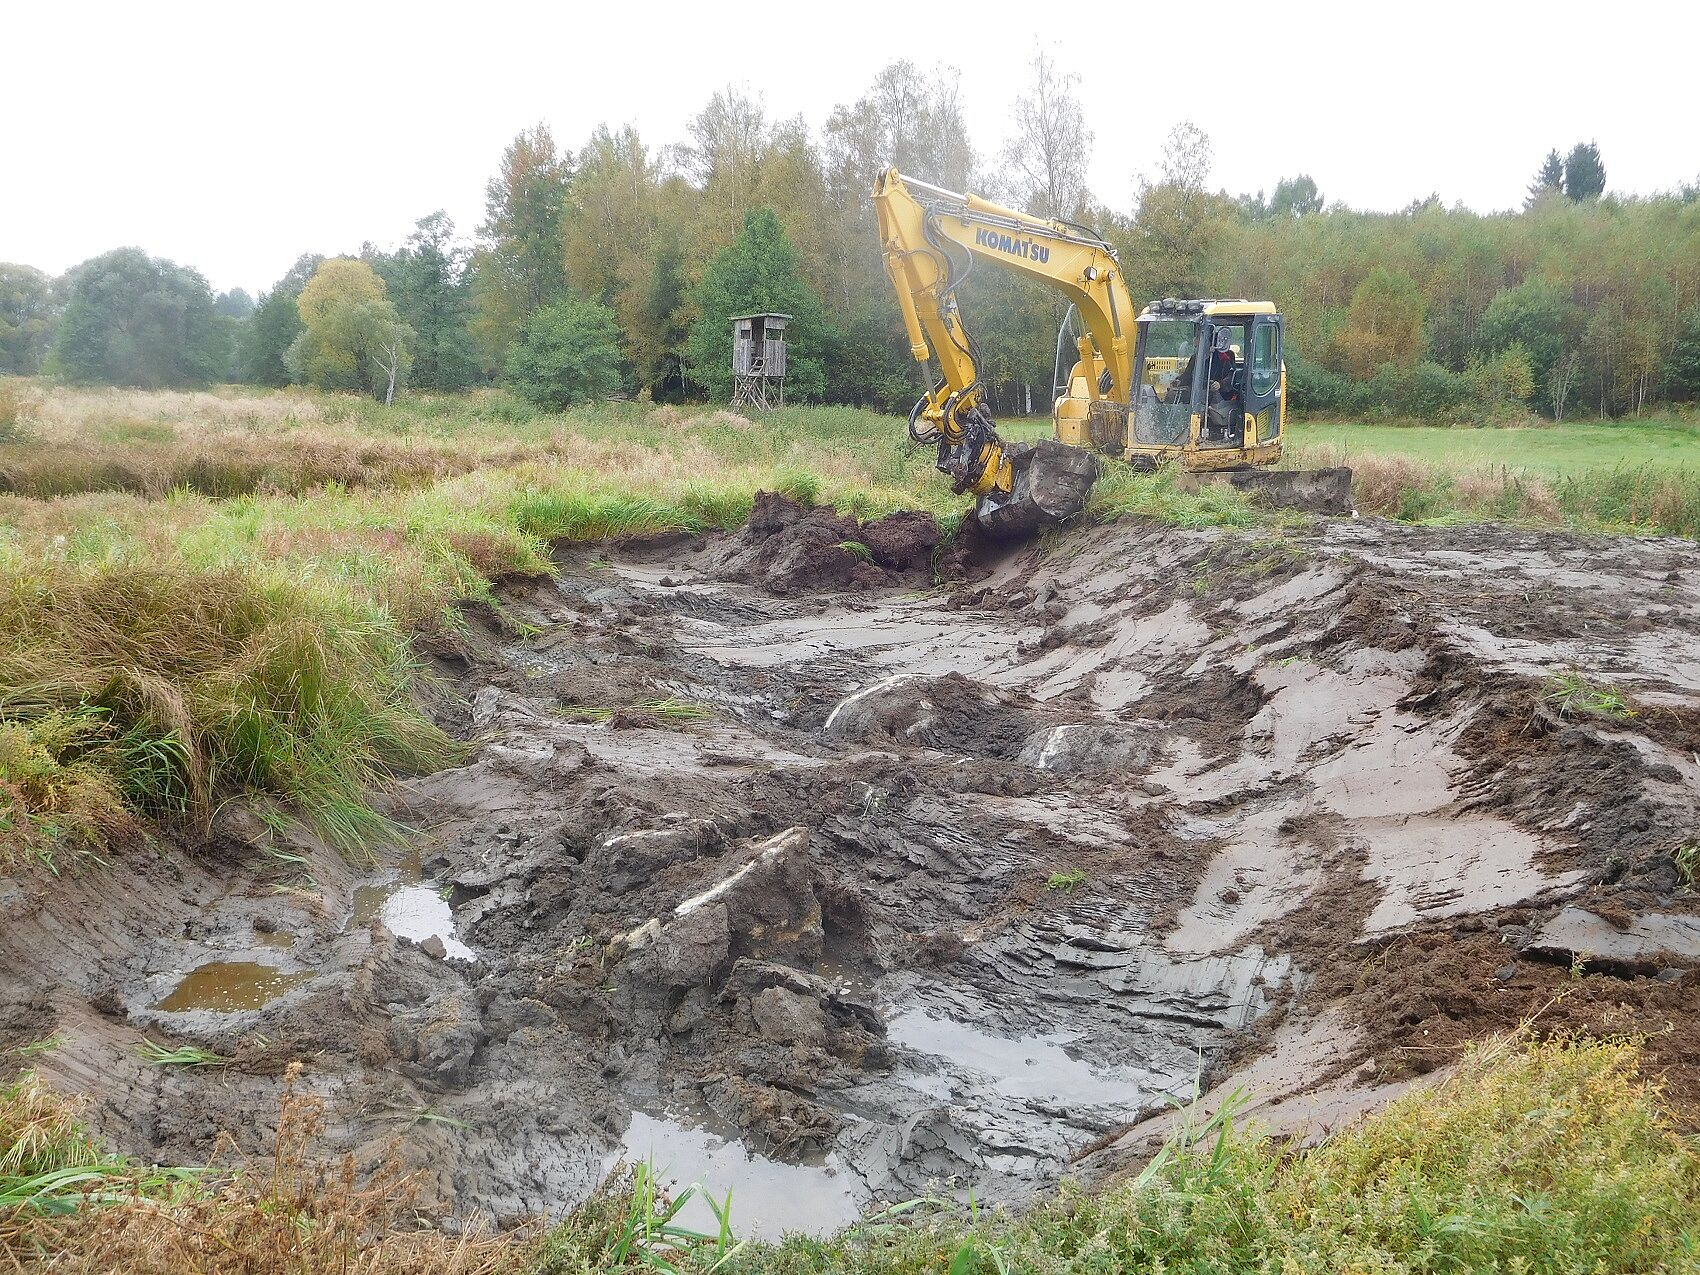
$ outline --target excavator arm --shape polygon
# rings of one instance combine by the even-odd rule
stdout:
[[[873,195],[883,253],[915,359],[938,362],[940,377],[909,415],[912,438],[938,445],[938,465],[960,491],[971,491],[979,500],[979,519],[989,530],[1013,535],[1080,512],[1096,471],[1091,454],[1051,440],[1028,446],[1003,443],[985,404],[976,344],[962,321],[955,291],[977,260],[985,260],[1053,286],[1076,305],[1086,331],[1078,338],[1079,371],[1085,371],[1091,398],[1130,399],[1133,307],[1112,248],[1085,228],[1030,216],[974,196],[945,190],[889,169],[878,178]]]

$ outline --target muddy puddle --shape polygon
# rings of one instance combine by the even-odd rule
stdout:
[[[333,1114],[326,1149],[419,1172],[426,1202],[504,1222],[568,1211],[623,1159],[649,1158],[668,1180],[728,1192],[740,1234],[832,1230],[866,1210],[933,1193],[1019,1206],[1079,1169],[1081,1156],[1193,1091],[1227,1077],[1283,1031],[1341,1023],[1278,1082],[1296,1091],[1416,1078],[1445,1060],[1441,1050],[1539,1007],[1575,947],[1616,926],[1612,1030],[1673,1021],[1700,1000],[1700,961],[1670,830],[1700,826],[1690,755],[1700,749],[1700,589],[1669,542],[1543,540],[1518,533],[1331,523],[1278,540],[1130,527],[1072,531],[1050,547],[971,559],[932,553],[924,528],[844,525],[765,504],[740,536],[563,552],[557,578],[508,585],[501,617],[479,614],[439,653],[443,724],[476,743],[465,765],[406,781],[392,813],[416,829],[417,859],[365,876],[303,842],[317,891],[278,891],[259,854],[234,843],[37,892],[0,941],[20,980],[0,1019],[11,1034],[67,1032],[65,1082],[102,1093],[92,1118],[118,1150],[187,1161],[275,1104],[286,1064],[299,1059]],[[175,1073],[165,1089],[130,1062],[139,1032],[165,1021],[171,1036],[244,1059],[217,1081]],[[1614,722],[1553,709],[1542,670],[1560,662],[1659,709]],[[1659,663],[1626,668],[1626,639],[1657,625]],[[852,537],[878,550],[869,562],[836,548]],[[192,971],[162,995],[155,970]]]
[[[788,1233],[827,1235],[856,1221],[861,1213],[853,1177],[837,1155],[819,1157],[820,1163],[785,1162],[762,1155],[744,1144],[730,1125],[714,1131],[714,1120],[699,1112],[694,1123],[671,1115],[656,1116],[635,1111],[617,1150],[603,1161],[603,1172],[610,1175],[630,1164],[646,1162],[675,1199],[692,1184],[715,1196],[713,1207],[703,1194],[690,1200],[676,1217],[681,1225],[715,1234],[720,1229],[715,1209],[730,1207],[740,1236],[775,1240]]]
[[[897,1013],[886,1022],[890,1040],[927,1060],[939,1070],[914,1083],[918,1089],[942,1100],[956,1100],[998,1111],[1015,1102],[1031,1110],[1061,1118],[1095,1115],[1109,1123],[1125,1119],[1156,1100],[1168,1088],[1177,1088],[1179,1079],[1123,1066],[1094,1067],[1071,1055],[1065,1047],[1079,1039],[1078,1033],[1058,1032],[1011,1039],[1000,1037],[969,1024],[936,1017],[921,1008]]]
[[[477,953],[459,938],[446,887],[434,886],[421,881],[417,860],[413,860],[378,880],[365,882],[354,889],[350,928],[366,928],[376,919],[394,936],[417,945],[433,943],[441,947],[440,955],[446,959],[471,962],[477,960]]]
[[[314,977],[311,971],[286,972],[270,965],[247,961],[212,961],[201,965],[186,974],[154,1008],[172,1013],[200,1010],[224,1013],[259,1009],[291,989],[302,985]]]
[[[244,935],[255,959],[246,955],[202,961],[172,982],[167,992],[148,1007],[163,1014],[179,1014],[200,1011],[228,1014],[260,1010],[291,991],[308,986],[324,974],[337,975],[340,963],[333,952],[327,951],[314,925],[298,917],[287,926],[265,913],[261,922]],[[447,961],[476,962],[478,953],[460,939],[446,887],[423,882],[417,856],[409,856],[395,869],[388,869],[352,885],[348,915],[340,937],[366,932],[376,921],[391,938]]]

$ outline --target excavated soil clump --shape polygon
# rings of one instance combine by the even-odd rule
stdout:
[[[1694,844],[1700,824],[1700,593],[1689,544],[1339,521],[1271,538],[1126,525],[1076,529],[1038,546],[992,548],[911,513],[865,522],[765,494],[737,536],[672,535],[559,551],[555,577],[515,582],[423,645],[439,678],[427,708],[471,744],[466,764],[401,784],[383,800],[413,836],[369,869],[231,806],[204,840],[115,848],[106,867],[1,879],[0,1049],[51,1038],[30,1060],[56,1085],[89,1094],[95,1131],[118,1150],[180,1164],[204,1160],[225,1130],[257,1153],[292,1062],[332,1113],[323,1148],[375,1166],[395,1144],[436,1202],[506,1221],[567,1210],[634,1155],[733,1193],[743,1233],[840,1227],[871,1206],[940,1191],[1018,1205],[1070,1173],[1109,1175],[1132,1168],[1193,1084],[1249,1087],[1274,1127],[1307,1137],[1440,1074],[1467,1041],[1535,1017],[1536,1030],[1650,1032],[1647,1058],[1689,1120],[1700,1112],[1694,1043],[1700,932]],[[216,1070],[149,1066],[143,1040],[210,1048],[231,1061]]]
[[[754,584],[776,595],[815,591],[876,588],[897,583],[907,572],[923,578],[942,535],[932,515],[906,510],[866,523],[826,508],[807,508],[780,493],[758,492],[749,521],[725,546],[711,553],[706,573],[718,579]]]

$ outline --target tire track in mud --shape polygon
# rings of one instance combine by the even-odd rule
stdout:
[[[417,863],[362,881],[301,834],[271,848],[300,856],[309,891],[257,848],[272,836],[233,810],[206,844],[183,848],[170,870],[118,861],[106,878],[7,885],[35,919],[0,938],[8,952],[35,945],[0,1010],[7,1039],[62,1032],[44,1068],[100,1098],[95,1125],[121,1149],[193,1160],[223,1126],[256,1149],[291,1058],[337,1113],[328,1141],[370,1164],[396,1153],[452,1208],[508,1219],[569,1208],[625,1154],[655,1154],[679,1176],[734,1187],[746,1230],[838,1226],[867,1204],[944,1188],[1017,1203],[1067,1172],[1115,1173],[1162,1129],[1150,1117],[1196,1084],[1250,1078],[1279,1126],[1313,1132],[1439,1068],[1468,1037],[1515,1024],[1590,954],[1597,965],[1553,1016],[1557,1027],[1677,1029],[1650,1046],[1679,1099],[1700,1100],[1700,1080],[1679,1061],[1692,1042],[1700,928],[1674,852],[1700,829],[1700,595],[1684,544],[1342,522],[1273,539],[1122,526],[1072,531],[1045,553],[939,552],[919,521],[861,525],[768,501],[738,538],[631,543],[564,553],[556,580],[516,582],[440,649],[443,721],[480,742],[469,764],[406,784],[393,811],[420,830]],[[184,974],[212,959],[311,975],[240,1012],[157,1008]],[[1544,680],[1560,668],[1621,686],[1641,715],[1622,719],[1554,707]],[[142,1034],[214,1048],[236,1060],[215,1077],[143,1068],[133,1058]],[[436,919],[398,938],[400,890]],[[52,938],[68,924],[101,937],[91,954]]]

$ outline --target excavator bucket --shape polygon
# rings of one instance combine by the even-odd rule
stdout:
[[[982,497],[977,509],[978,522],[989,535],[1001,539],[1016,539],[1075,516],[1084,509],[1097,473],[1097,460],[1092,452],[1050,438],[1033,442],[1006,444],[1004,449],[1012,470],[1012,490],[1007,496],[994,492]]]

